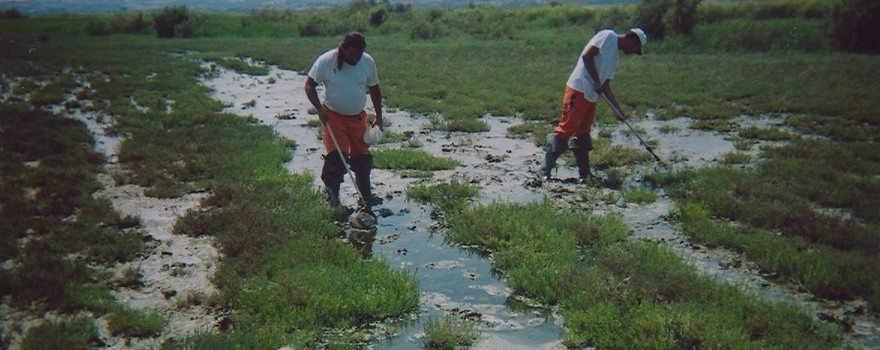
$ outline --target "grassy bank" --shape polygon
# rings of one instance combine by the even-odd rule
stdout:
[[[877,252],[880,247],[880,202],[874,194],[880,193],[876,174],[880,173],[880,158],[870,142],[832,143],[816,141],[799,141],[788,145],[765,150],[763,159],[756,169],[744,171],[721,167],[698,172],[687,171],[675,175],[676,179],[666,183],[679,204],[680,215],[687,234],[706,245],[727,247],[740,252],[782,281],[794,281],[816,295],[825,298],[846,300],[856,298],[865,299],[872,310],[880,309],[880,272]]]
[[[561,211],[549,202],[522,205],[498,203],[486,206],[468,207],[465,202],[477,192],[467,185],[453,182],[431,186],[418,186],[407,191],[416,198],[437,204],[452,226],[449,235],[452,240],[490,253],[495,267],[503,272],[509,285],[516,293],[528,296],[543,304],[558,304],[566,322],[564,344],[571,347],[646,349],[695,347],[751,349],[772,348],[824,349],[834,346],[837,337],[831,327],[817,323],[796,307],[759,302],[732,286],[718,284],[706,277],[702,277],[670,250],[652,243],[627,243],[628,230],[620,218],[612,215],[598,216],[589,213]]]

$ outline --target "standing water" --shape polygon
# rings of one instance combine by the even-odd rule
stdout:
[[[542,349],[561,348],[561,318],[550,309],[536,305],[523,298],[512,295],[503,278],[493,270],[489,259],[445,240],[441,223],[431,218],[431,207],[408,199],[404,189],[420,180],[401,177],[390,171],[375,168],[372,173],[373,192],[386,200],[372,209],[380,215],[374,239],[359,247],[365,255],[385,261],[392,268],[410,271],[418,280],[420,287],[420,304],[416,315],[409,319],[375,325],[373,349],[409,349],[421,346],[424,340],[424,327],[429,320],[439,320],[447,316],[473,321],[481,336],[474,349]],[[387,129],[401,134],[411,132],[425,151],[434,155],[454,158],[463,164],[456,169],[435,172],[433,179],[452,179],[473,184],[481,188],[479,201],[486,204],[493,201],[522,202],[542,200],[543,195],[527,189],[512,192],[510,184],[523,184],[529,176],[529,168],[541,151],[531,141],[507,139],[505,135],[509,122],[500,118],[486,118],[492,130],[472,141],[467,134],[453,135],[443,132],[427,132],[428,118],[399,113],[385,113]],[[214,90],[215,98],[232,105],[226,111],[251,116],[274,128],[279,135],[296,141],[295,157],[285,166],[293,173],[312,173],[317,188],[323,188],[319,176],[324,151],[317,128],[306,126],[307,121],[318,119],[307,112],[311,107],[303,91],[305,77],[293,72],[273,68],[268,76],[248,76],[225,70],[204,83]],[[357,193],[347,176],[342,188],[341,199],[344,206],[355,207]],[[380,147],[396,147],[400,145],[383,145]]]

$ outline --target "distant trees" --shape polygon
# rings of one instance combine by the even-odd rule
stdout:
[[[101,20],[90,20],[87,24],[86,31],[89,35],[96,36],[102,36],[117,33],[143,33],[149,26],[142,13],[139,12],[132,15],[120,13],[115,15],[109,23]]]
[[[13,7],[5,10],[0,10],[0,19],[16,19],[23,18],[24,16],[18,9]]]
[[[152,16],[152,21],[156,34],[159,38],[190,37],[194,36],[196,27],[204,21],[204,16],[190,12],[185,6],[173,6],[164,8]],[[134,14],[118,13],[111,18],[90,20],[86,26],[86,32],[93,36],[101,36],[122,33],[142,33],[148,30],[150,23],[143,13],[139,12]]]
[[[697,8],[702,0],[643,0],[636,8],[635,23],[647,32],[649,38],[656,39],[660,39],[664,37],[668,31],[676,34],[691,35],[698,21],[697,12]]]
[[[869,53],[880,53],[880,19],[878,15],[880,11],[880,3],[876,0],[842,0],[841,4],[836,7],[832,13],[831,20],[831,35],[837,46],[842,49],[854,52]]]
[[[153,21],[158,38],[191,37],[194,35],[195,29],[204,19],[196,14],[191,14],[185,6],[174,6],[167,7],[154,16]]]
[[[364,32],[371,27],[380,27],[394,14],[406,13],[412,10],[412,4],[392,4],[387,0],[353,0],[347,6],[334,8],[328,11],[308,13],[305,18],[299,21],[299,36],[306,37],[344,34],[353,30]]]
[[[520,11],[505,7],[476,6],[460,9],[413,9],[411,4],[391,3],[398,0],[352,0],[346,5],[341,5],[328,10],[303,11],[263,9],[252,11],[252,16],[240,18],[242,28],[260,21],[282,22],[272,33],[295,33],[302,37],[335,36],[354,30],[364,32],[371,31],[382,34],[408,33],[411,39],[427,40],[456,35],[469,35],[490,39],[516,39],[524,37],[521,33],[534,28],[554,28],[571,25],[621,29],[633,25],[639,26],[647,32],[651,40],[661,40],[668,36],[678,36],[674,39],[719,50],[760,52],[774,49],[816,51],[835,49],[861,53],[880,53],[880,0],[795,0],[726,2],[695,0],[642,0],[635,5],[594,8],[577,5],[563,5],[557,2]],[[97,36],[121,33],[155,33],[160,38],[189,37],[212,34],[197,30],[208,15],[180,6],[172,6],[150,13],[122,13],[111,16],[93,16],[86,28],[88,34]],[[0,19],[12,19],[24,17],[16,8],[0,9]],[[698,28],[700,38],[689,39]]]

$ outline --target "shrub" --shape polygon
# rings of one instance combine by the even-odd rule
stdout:
[[[701,0],[673,0],[673,3],[671,7],[664,16],[664,22],[668,28],[672,30],[675,33],[685,35],[691,35],[697,22],[697,8]]]
[[[321,25],[319,20],[315,19],[310,19],[300,24],[298,31],[301,37],[313,37],[321,35]]]
[[[163,315],[159,313],[147,313],[139,311],[125,309],[122,309],[110,314],[108,318],[110,332],[115,335],[120,335],[126,337],[146,337],[153,336],[161,332],[167,323],[167,321]]]
[[[10,8],[6,10],[1,12],[0,13],[0,19],[19,19],[24,17],[24,16],[18,9],[14,8]]]
[[[868,53],[880,53],[880,42],[876,39],[880,33],[880,22],[876,16],[880,11],[880,2],[873,0],[844,0],[832,11],[831,24],[832,39],[837,42],[839,48],[853,52]]]
[[[154,16],[154,24],[158,38],[188,37],[192,36],[194,27],[196,23],[192,20],[188,9],[184,6],[165,7],[162,11]]]
[[[637,24],[647,31],[649,37],[659,39],[663,38],[668,30],[673,33],[687,35],[691,34],[697,22],[697,8],[701,0],[644,0],[637,6],[635,19]]]
[[[435,23],[431,22],[421,22],[413,25],[410,32],[410,38],[420,40],[426,40],[438,38],[443,33],[439,25]]]
[[[600,11],[597,17],[596,29],[612,28],[625,27],[631,23],[630,19],[636,15],[626,8],[615,6],[608,9]],[[644,29],[643,23],[642,23],[637,20],[636,23],[640,25]]]
[[[663,19],[669,7],[669,0],[645,0],[638,5],[636,11],[635,23],[645,30],[650,38],[662,39],[665,36],[666,28],[663,22]]]
[[[93,321],[83,316],[79,316],[70,320],[54,322],[56,321],[51,321],[29,329],[21,344],[21,349],[91,349],[97,347],[98,331]]]
[[[347,13],[337,10],[332,11],[314,12],[305,17],[300,17],[298,25],[298,32],[301,37],[329,36],[344,34],[353,30],[361,32],[366,32],[368,18],[364,17],[362,18],[356,14]]]
[[[96,20],[91,20],[87,23],[86,30],[87,34],[91,36],[103,36],[111,34],[109,29],[107,25],[103,22]]]
[[[376,26],[378,26],[382,24],[386,19],[386,12],[385,8],[379,7],[374,9],[373,9],[370,14],[370,21],[371,25]]]
[[[147,29],[148,25],[144,18],[143,13],[139,12],[132,16],[124,14],[116,14],[110,24],[110,30],[114,33],[140,33]]]

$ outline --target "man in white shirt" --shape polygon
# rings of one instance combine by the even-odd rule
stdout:
[[[627,54],[642,54],[642,48],[647,42],[647,35],[640,28],[633,28],[622,34],[618,34],[611,30],[603,30],[594,35],[584,48],[578,61],[568,80],[563,100],[562,116],[553,133],[548,135],[544,165],[540,168],[542,177],[548,180],[559,156],[569,148],[573,151],[581,180],[586,181],[590,177],[589,152],[592,148],[590,132],[595,117],[597,102],[603,93],[608,98],[611,104],[620,110],[620,106],[611,88],[610,82],[614,77],[618,63],[618,49]]]
[[[339,189],[346,173],[345,165],[340,157],[340,153],[347,159],[354,174],[357,188],[366,203],[360,203],[368,207],[381,200],[372,196],[370,177],[373,161],[368,145],[364,140],[364,135],[367,130],[367,114],[364,110],[367,91],[370,96],[376,115],[373,125],[383,129],[382,98],[376,66],[372,57],[364,51],[367,45],[364,37],[361,33],[353,32],[346,35],[337,48],[326,52],[318,57],[310,69],[305,85],[306,95],[316,110],[322,123],[322,137],[326,152],[321,178],[326,187],[329,202],[334,206],[339,205]],[[317,88],[320,83],[324,86],[323,100],[318,96]],[[339,146],[337,150],[331,137],[328,133],[331,129]]]

